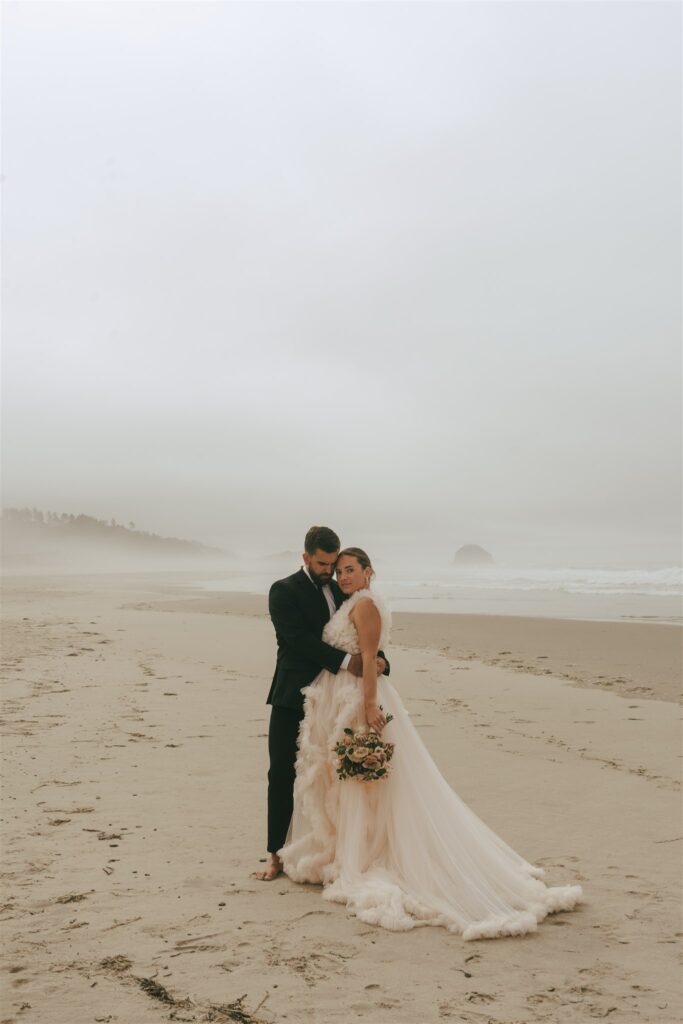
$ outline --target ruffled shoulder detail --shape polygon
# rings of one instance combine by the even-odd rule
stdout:
[[[355,592],[341,607],[338,611],[346,610],[347,616],[353,607],[363,598],[370,598],[377,606],[383,621],[387,618],[388,627],[391,628],[391,613],[384,599],[375,591],[371,588],[365,588]]]
[[[363,598],[370,598],[377,606],[381,619],[380,649],[385,650],[389,641],[391,626],[391,613],[383,599],[372,588],[365,588],[355,592],[348,600],[343,603],[324,628],[323,639],[329,644],[348,653],[359,653],[358,635],[354,625],[349,619],[349,615],[353,607]]]

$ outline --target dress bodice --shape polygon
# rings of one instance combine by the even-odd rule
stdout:
[[[378,609],[381,619],[381,630],[378,648],[384,651],[388,645],[391,626],[391,613],[381,598],[371,588],[365,588],[355,592],[348,600],[343,603],[325,626],[323,632],[323,640],[336,648],[352,654],[359,654],[360,650],[357,630],[349,617],[350,612],[361,598],[371,598]]]

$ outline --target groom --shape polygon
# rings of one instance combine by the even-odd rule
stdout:
[[[293,808],[293,791],[299,726],[304,714],[302,688],[310,684],[323,668],[335,674],[341,669],[347,669],[358,677],[362,677],[362,659],[360,655],[352,655],[326,644],[321,638],[324,627],[345,598],[332,576],[340,547],[339,537],[329,527],[310,527],[305,539],[304,565],[298,572],[273,584],[269,594],[269,613],[275,629],[278,647],[275,672],[267,701],[272,707],[269,730],[268,814],[268,856],[265,869],[254,874],[261,880],[271,881],[281,873],[282,867],[277,852],[285,843]],[[377,672],[389,674],[389,665],[379,651]]]

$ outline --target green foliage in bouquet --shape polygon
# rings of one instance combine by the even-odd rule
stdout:
[[[351,778],[361,781],[373,781],[387,777],[391,769],[390,763],[394,750],[394,744],[382,740],[379,734],[371,730],[354,732],[351,728],[345,728],[343,737],[332,748],[337,755],[338,763],[336,771],[340,780]],[[390,713],[386,719],[387,724],[393,717]]]

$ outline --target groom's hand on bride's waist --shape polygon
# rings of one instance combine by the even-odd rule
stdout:
[[[363,673],[362,655],[356,654],[352,655],[348,666],[348,670],[357,677],[362,677]],[[380,657],[376,658],[377,670],[377,675],[380,676],[385,672],[386,667],[386,663],[384,659]]]

